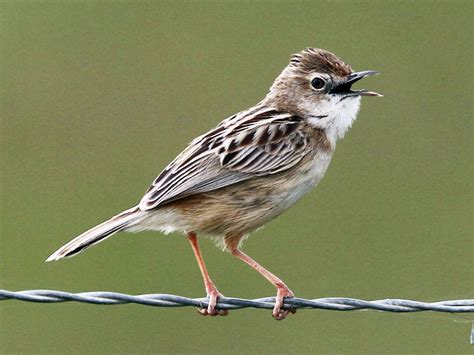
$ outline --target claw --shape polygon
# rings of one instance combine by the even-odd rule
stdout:
[[[208,291],[207,297],[209,301],[208,303],[208,307],[206,308],[202,308],[198,309],[198,313],[204,316],[210,315],[208,316],[214,317],[220,315],[220,316],[224,316],[228,315],[228,310],[223,310],[214,308],[216,307],[217,301],[219,297],[224,297],[222,294],[217,291],[217,289],[213,289]]]
[[[285,286],[281,286],[277,288],[277,294],[275,302],[275,305],[272,312],[272,316],[277,320],[283,320],[287,315],[296,313],[296,309],[292,308],[288,309],[282,309],[284,302],[285,297],[290,298],[294,297],[294,296],[293,292],[287,287]]]

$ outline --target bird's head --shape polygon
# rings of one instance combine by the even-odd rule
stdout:
[[[382,96],[381,94],[363,89],[359,90],[352,89],[352,85],[364,77],[379,73],[371,70],[354,72],[352,68],[332,53],[322,49],[312,48],[307,48],[292,57],[288,65],[277,78],[271,88],[265,100],[269,105],[274,105],[277,109],[290,112],[308,119],[310,123],[316,127],[329,130],[337,138],[341,138],[356,118],[362,96]]]

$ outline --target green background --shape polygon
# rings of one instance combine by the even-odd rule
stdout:
[[[187,241],[180,235],[166,236],[150,232],[133,235],[123,233],[73,259],[45,264],[44,259],[73,236],[137,202],[154,177],[192,138],[216,125],[220,120],[259,101],[292,54],[308,46],[324,47],[340,56],[356,70],[374,69],[383,72],[359,85],[386,94],[382,99],[364,98],[358,121],[339,145],[331,166],[321,184],[285,214],[251,236],[243,249],[286,281],[299,298],[341,296],[367,299],[402,298],[428,301],[473,298],[473,116],[473,3],[468,1],[258,2],[35,2],[1,1],[1,137],[2,145],[0,287],[7,290],[56,289],[74,292],[104,290],[131,293],[167,293],[195,297],[205,296],[200,275]],[[303,310],[280,323],[273,320],[269,311],[248,309],[233,312],[226,318],[201,318],[193,308],[165,309],[131,305],[105,307],[73,303],[49,305],[1,301],[1,353],[406,353],[466,353],[472,350],[469,339],[472,317],[430,313],[400,314]],[[213,279],[226,296],[252,298],[274,295],[274,289],[259,275],[239,261],[215,248],[210,240],[200,240]]]

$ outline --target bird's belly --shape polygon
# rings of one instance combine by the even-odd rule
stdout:
[[[330,162],[331,154],[321,153],[291,169],[277,174],[255,178],[212,191],[189,196],[166,205],[150,212],[150,217],[143,225],[148,224],[144,229],[150,229],[166,231],[194,231],[217,236],[236,235],[244,235],[260,227],[289,208],[318,183],[324,175]]]
[[[279,187],[275,193],[276,197],[279,201],[276,211],[280,213],[291,207],[293,205],[304,195],[317,185],[324,175],[329,165],[331,158],[330,154],[319,154],[308,164],[306,169],[300,171],[292,178],[284,178]]]

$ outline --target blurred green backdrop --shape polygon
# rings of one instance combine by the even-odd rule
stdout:
[[[376,69],[383,75],[363,81],[365,87],[385,93],[384,99],[364,99],[358,121],[340,145],[330,168],[319,187],[288,212],[251,236],[243,249],[284,279],[299,297],[347,296],[367,299],[404,298],[430,301],[473,297],[474,286],[472,229],[473,205],[473,49],[472,34],[473,2],[468,1],[208,2],[133,2],[1,1],[1,90],[2,144],[0,288],[14,290],[43,288],[73,291],[108,290],[129,293],[171,293],[195,297],[204,296],[201,277],[188,243],[181,235],[164,236],[157,233],[121,234],[75,258],[45,265],[45,257],[83,230],[136,203],[153,178],[192,138],[217,124],[220,120],[259,101],[293,53],[311,45],[334,51],[357,70]],[[343,313],[304,310],[282,322],[275,322],[268,311],[241,309],[222,319],[199,317],[194,309],[156,309],[132,305],[108,307],[79,304],[33,304],[1,301],[0,353],[401,353],[465,353],[472,350],[468,340],[471,325],[466,316],[427,314]],[[273,295],[274,289],[250,268],[214,247],[210,240],[202,240],[203,252],[215,282],[226,296],[252,298]]]

